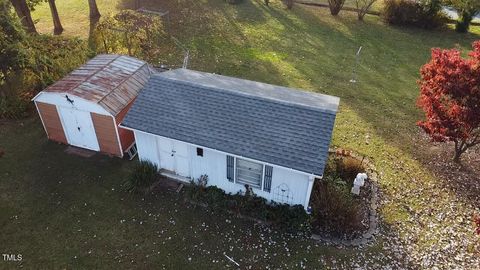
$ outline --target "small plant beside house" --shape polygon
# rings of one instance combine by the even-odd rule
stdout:
[[[360,232],[365,230],[366,226],[364,221],[368,216],[368,205],[365,201],[365,197],[368,197],[369,193],[366,187],[362,189],[360,196],[353,195],[350,191],[353,184],[354,179],[357,174],[365,171],[361,161],[349,156],[345,157],[333,157],[331,156],[327,165],[324,178],[315,182],[312,193],[311,201],[313,216],[312,226],[314,232],[324,234],[330,234],[334,236],[342,236],[347,235],[350,237],[355,236]]]
[[[221,189],[215,186],[206,186],[205,179],[209,179],[207,176],[203,176],[192,182],[190,186],[185,187],[187,198],[193,203],[205,206],[215,211],[220,211],[230,213],[239,216],[267,223],[279,230],[290,233],[310,233],[310,217],[305,212],[302,206],[298,205],[292,206],[285,204],[281,204],[273,202],[267,202],[267,200],[254,194],[253,189],[246,187],[246,193],[228,194]]]
[[[124,189],[129,192],[133,193],[140,192],[147,193],[151,190],[153,185],[159,180],[160,176],[158,172],[158,167],[154,164],[149,161],[140,161],[134,168],[130,174],[126,179],[123,185]]]

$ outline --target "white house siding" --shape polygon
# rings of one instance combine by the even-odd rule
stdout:
[[[148,134],[143,132],[134,131],[139,157],[142,160],[149,160],[162,168],[174,171],[179,175],[196,179],[202,175],[208,175],[208,185],[213,185],[223,189],[228,193],[234,194],[240,191],[245,192],[244,185],[234,183],[227,180],[226,157],[228,154],[207,148],[203,148],[203,156],[197,156],[196,146],[183,142]],[[269,201],[271,200],[282,203],[287,203],[292,205],[299,204],[306,207],[305,202],[308,195],[309,179],[309,175],[307,174],[273,165],[271,191],[267,192],[254,188],[253,190],[257,195],[265,198]],[[172,150],[176,152],[172,158]]]

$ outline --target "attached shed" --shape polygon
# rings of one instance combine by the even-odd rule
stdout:
[[[134,131],[139,158],[157,164],[164,174],[176,176],[181,180],[197,179],[202,175],[208,175],[208,185],[214,185],[230,193],[244,192],[247,184],[258,196],[281,203],[302,205],[307,208],[314,180],[322,177],[327,159],[329,147],[340,98],[256,82],[184,69],[178,69],[153,75],[127,114],[121,125]]]
[[[122,121],[138,94],[154,71],[147,63],[132,57],[117,55],[99,55],[41,92],[33,99],[45,130],[49,139],[55,141],[116,156],[123,157],[125,151],[134,145],[134,136],[132,131],[119,127],[119,123]]]

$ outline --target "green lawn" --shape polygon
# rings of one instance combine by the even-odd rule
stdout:
[[[65,147],[46,140],[39,118],[4,124],[0,124],[0,142],[5,154],[0,160],[0,240],[2,253],[22,254],[22,263],[0,261],[0,269],[9,269],[21,266],[27,269],[133,269],[216,269],[235,268],[223,254],[233,257],[243,267],[297,269],[302,264],[309,268],[348,266],[355,262],[372,267],[389,263],[388,252],[381,250],[381,242],[360,252],[350,249],[340,249],[321,246],[311,240],[284,235],[231,216],[209,212],[202,208],[194,208],[184,203],[182,195],[165,192],[152,195],[144,199],[140,196],[134,196],[121,191],[121,183],[132,166],[131,162],[99,155],[88,159],[63,153]],[[362,262],[363,258],[368,258],[368,262]]]
[[[419,67],[428,60],[431,47],[469,49],[472,41],[479,38],[479,27],[472,27],[473,33],[462,35],[450,30],[429,31],[385,26],[376,16],[366,16],[365,22],[357,22],[355,13],[343,12],[337,17],[330,16],[328,9],[297,6],[288,12],[279,1],[272,1],[271,7],[265,7],[260,0],[250,0],[236,6],[226,4],[223,0],[174,0],[162,2],[162,7],[171,11],[170,31],[191,50],[190,68],[299,88],[339,96],[342,102],[335,126],[333,144],[360,152],[373,160],[381,176],[382,206],[380,210],[388,236],[398,236],[401,251],[418,267],[430,268],[434,263],[448,269],[448,263],[459,263],[453,254],[462,253],[467,268],[479,263],[475,252],[479,250],[478,238],[472,233],[471,217],[477,202],[466,199],[444,185],[445,179],[436,177],[428,167],[428,146],[422,146],[419,133],[415,125],[421,114],[414,104],[419,91],[416,83]],[[100,243],[94,242],[98,251],[102,246],[110,259],[119,253],[117,247],[134,254],[136,264],[142,262],[141,255],[151,248],[151,242],[135,247],[134,243],[151,236],[169,224],[164,221],[174,215],[178,218],[174,230],[180,235],[203,222],[211,222],[228,228],[214,231],[239,235],[247,229],[254,231],[248,241],[258,241],[259,232],[250,224],[234,221],[235,228],[220,219],[216,221],[208,214],[176,205],[174,196],[166,195],[145,202],[126,197],[118,191],[118,183],[130,164],[113,159],[103,158],[88,160],[63,156],[62,147],[46,142],[38,122],[27,121],[20,129],[17,123],[1,133],[0,144],[11,156],[0,159],[0,173],[8,169],[9,174],[0,183],[2,211],[7,213],[3,227],[12,234],[2,234],[1,243],[10,243],[11,247],[23,247],[22,252],[34,249],[33,260],[46,265],[53,263],[91,267],[106,262],[101,256],[85,255],[90,246],[85,230],[103,230]],[[285,264],[293,268],[305,256],[312,267],[317,266],[316,258],[321,255],[331,264],[333,259],[347,263],[359,256],[375,258],[384,256],[386,247],[394,242],[389,237],[385,244],[381,241],[369,250],[358,250],[315,247],[307,254],[304,246],[312,243],[296,240],[285,240],[298,254],[291,257],[277,254],[274,259],[252,259],[254,252],[245,250],[240,253],[245,260],[278,266]],[[87,1],[69,0],[57,3],[67,35],[88,36]],[[159,257],[144,259],[149,263],[162,262],[187,264],[186,258],[194,242],[184,242],[166,243]],[[157,225],[150,219],[146,226],[120,223],[121,216],[130,221],[133,217],[143,215],[139,209],[162,212]],[[103,14],[133,5],[128,1],[98,0],[100,10]],[[39,20],[38,27],[42,32],[51,31],[48,9],[45,5],[37,8],[34,17]],[[214,240],[206,232],[198,236],[204,238],[206,250],[228,249],[228,244]],[[363,46],[356,85],[350,83],[355,51]],[[105,213],[97,218],[88,216],[88,205],[97,205]],[[198,254],[192,259],[210,267],[213,256]],[[50,223],[56,231],[44,237],[36,231]],[[45,239],[57,239],[73,246],[65,251],[61,246]],[[24,212],[20,225],[12,223],[11,216]],[[69,201],[55,207],[56,195]],[[178,65],[183,60],[179,57],[165,64]],[[435,258],[421,264],[426,255]],[[447,251],[443,249],[448,242],[454,243]],[[143,5],[158,6],[154,0]],[[82,260],[72,260],[75,252]],[[83,227],[82,232],[75,232],[76,227]],[[54,219],[65,221],[65,227]],[[25,231],[18,231],[22,223]],[[48,256],[52,251],[59,256]]]

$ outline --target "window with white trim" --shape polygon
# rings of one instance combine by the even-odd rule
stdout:
[[[263,164],[250,161],[238,158],[236,158],[236,167],[235,182],[239,184],[246,184],[250,186],[255,188],[262,189],[263,168]]]

